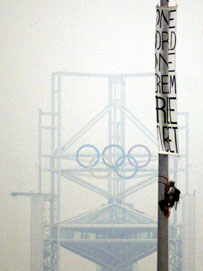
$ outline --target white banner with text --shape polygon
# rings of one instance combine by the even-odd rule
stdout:
[[[179,155],[178,140],[177,106],[177,95],[176,72],[176,23],[177,7],[161,7],[157,6],[156,15],[156,23],[155,46],[155,81],[156,103],[157,136],[158,136],[159,153],[175,155]]]

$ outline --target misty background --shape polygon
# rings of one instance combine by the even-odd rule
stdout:
[[[154,72],[154,55],[155,7],[158,1],[134,0],[94,0],[71,0],[67,1],[41,0],[36,1],[30,0],[0,0],[0,33],[1,41],[0,46],[1,58],[0,71],[1,97],[0,101],[1,119],[1,137],[0,141],[1,157],[0,224],[0,270],[17,271],[29,271],[30,241],[30,198],[12,198],[9,193],[19,191],[37,191],[38,129],[38,109],[41,108],[46,111],[50,110],[51,72],[59,71],[113,73]],[[203,177],[202,166],[203,159],[202,90],[203,79],[202,72],[203,59],[202,48],[203,32],[202,15],[203,1],[179,0],[178,5],[177,38],[177,60],[178,112],[189,112],[189,161],[190,165],[189,174],[189,188],[190,192],[196,191],[196,259],[197,271],[201,271],[203,264],[203,234],[202,230],[203,226]],[[99,88],[92,95],[82,88],[83,82],[79,83],[82,91],[70,91],[66,97],[69,121],[64,131],[68,136],[80,129],[82,124],[102,108],[107,100],[107,92],[102,93],[103,82],[98,81]],[[144,80],[139,79],[133,81],[134,91],[130,93],[126,88],[128,108],[155,133],[155,115],[154,78]],[[70,185],[67,189],[71,192],[67,208],[64,206],[66,219],[84,211],[84,202],[86,210],[99,206],[103,201],[94,194],[88,194],[88,202],[86,190]],[[61,271],[67,270],[67,264],[69,271],[95,271],[95,265],[71,253],[63,251]],[[141,196],[135,194],[129,200],[138,209],[145,209],[146,213],[156,215],[156,185],[153,187],[154,196],[149,196],[149,191],[145,190]],[[157,259],[153,255],[145,259],[143,265],[151,271],[157,269],[149,266]],[[98,141],[102,138],[99,134]]]

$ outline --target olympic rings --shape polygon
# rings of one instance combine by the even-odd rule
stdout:
[[[76,155],[76,159],[79,165],[85,168],[88,168],[88,165],[85,165],[82,163],[81,162],[79,159],[79,154],[81,150],[87,147],[89,147],[95,150],[96,152],[97,157],[93,165],[91,166],[96,166],[99,161],[100,157],[99,151],[98,150],[95,146],[90,144],[85,144],[87,145],[82,145],[77,151]]]
[[[79,165],[84,168],[88,168],[89,171],[92,176],[96,178],[101,179],[110,177],[111,173],[114,172],[118,175],[117,176],[123,179],[129,179],[134,177],[140,168],[146,167],[149,163],[151,159],[151,153],[149,149],[145,146],[140,144],[134,145],[131,147],[126,156],[124,149],[120,146],[115,144],[111,144],[105,147],[101,155],[100,155],[99,151],[96,146],[89,144],[85,144],[87,145],[83,145],[77,150],[76,155],[76,159]],[[93,173],[93,169],[99,162],[101,156],[103,163],[103,164],[107,166],[108,168],[108,173],[103,176],[98,176]],[[135,169],[131,175],[127,176],[124,176],[119,172],[123,170],[119,171],[119,167],[123,166],[126,160],[126,157],[128,162],[131,166],[135,168]],[[131,152],[137,148],[142,148],[148,154],[143,154],[142,157],[146,157],[147,155],[147,160],[143,162],[142,160],[139,164],[139,162]],[[94,154],[87,154],[86,157],[91,157],[90,161],[87,161],[86,164],[82,162],[81,163],[82,158],[79,158],[81,150],[85,149],[86,148],[90,148],[96,153]],[[125,168],[125,172],[127,172],[129,168]],[[113,152],[112,148],[114,148]]]
[[[134,169],[135,168],[134,172],[130,175],[128,176],[124,176],[119,173],[118,167],[114,167],[116,168],[114,169],[118,176],[122,178],[127,179],[133,178],[136,174],[138,170],[138,169],[137,165],[136,168],[133,164]],[[130,160],[128,159],[132,159],[136,164],[136,165],[138,164],[136,160],[133,156],[129,155],[127,155],[128,161]],[[122,158],[120,156],[117,161]]]
[[[130,148],[127,155],[128,157],[130,156],[130,158],[128,158],[129,163],[133,166],[137,166],[135,167],[141,168],[146,167],[149,163],[151,159],[151,153],[149,149],[145,146],[140,144],[136,145],[135,145]],[[137,148],[142,148],[147,151],[148,157],[148,158],[144,164],[140,165],[138,163],[135,165],[131,162],[131,158],[132,160],[131,156],[134,156],[132,155],[131,154],[132,150]]]
[[[112,170],[109,166],[108,169],[108,173],[106,175],[102,176],[97,176],[93,173],[92,169],[94,162],[96,159],[96,157],[93,157],[89,163],[88,168],[91,175],[96,178],[101,179],[110,177],[110,176],[112,172]],[[110,161],[108,157],[106,155],[105,159],[109,162],[107,163],[110,163]],[[103,156],[102,157],[103,159]]]
[[[125,153],[122,147],[118,145],[114,144],[110,144],[112,145],[107,145],[109,146],[105,147],[102,153],[102,159],[105,165],[108,167],[114,168],[115,166],[119,167],[120,166],[124,163],[125,159]],[[111,164],[111,165],[106,162],[104,158],[105,156],[105,152],[111,148],[114,147],[115,147],[122,152],[122,156],[120,157],[123,159],[118,159],[122,161],[117,164],[117,160],[116,159],[116,164],[114,165]]]

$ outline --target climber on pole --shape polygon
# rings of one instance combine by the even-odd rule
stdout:
[[[179,201],[180,197],[180,190],[175,187],[175,182],[171,180],[169,183],[169,185],[164,183],[167,187],[165,194],[165,198],[160,201],[159,202],[160,209],[163,211],[165,216],[169,217],[170,213],[169,208],[173,208],[175,205],[175,209],[177,209],[177,205]]]

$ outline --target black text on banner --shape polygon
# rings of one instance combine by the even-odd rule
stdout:
[[[168,154],[179,155],[178,140],[178,134],[177,111],[177,95],[176,72],[176,40],[176,17],[177,11],[176,7],[161,7],[157,6],[156,23],[155,46],[155,81],[156,103],[157,134],[158,138],[159,149],[159,153]]]

